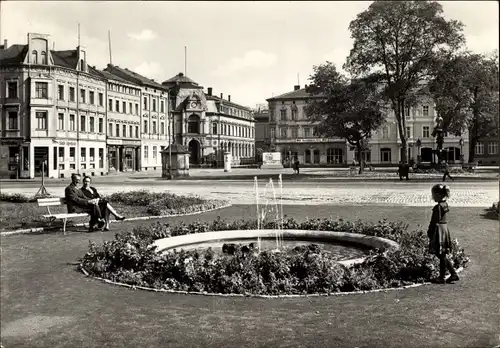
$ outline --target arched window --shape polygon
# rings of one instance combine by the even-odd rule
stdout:
[[[327,151],[327,164],[342,164],[343,162],[343,149],[339,148],[328,148]]]
[[[47,64],[47,53],[44,51],[42,51],[41,54],[41,64]]]
[[[36,50],[33,50],[32,53],[32,64],[38,64],[38,54]]]
[[[193,133],[198,134],[200,133],[200,129],[199,125],[200,123],[200,119],[198,115],[194,115],[194,114],[188,117],[188,133]]]
[[[389,148],[381,148],[380,151],[380,162],[385,163],[390,163],[391,161],[391,149]]]

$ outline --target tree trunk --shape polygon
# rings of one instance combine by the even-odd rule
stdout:
[[[469,135],[469,154],[468,163],[473,163],[475,160],[475,147],[477,142],[477,138],[473,136]]]
[[[475,149],[478,139],[478,131],[479,115],[479,111],[477,107],[477,100],[478,88],[476,87],[474,91],[474,102],[472,108],[473,116],[473,120],[472,125],[469,129],[469,156],[468,163],[473,163],[475,160]]]
[[[361,148],[361,144],[359,140],[356,145],[358,156],[357,156],[358,158],[357,159],[360,165],[359,170],[359,174],[361,174],[363,173],[364,165],[362,157]]]
[[[401,140],[402,153],[401,162],[403,163],[407,163],[407,149],[406,128],[406,124],[404,114],[404,102],[398,99],[393,104],[393,108],[395,112],[395,116],[397,121],[399,135]]]

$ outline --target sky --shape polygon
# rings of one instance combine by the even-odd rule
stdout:
[[[27,44],[27,32],[50,34],[57,50],[75,49],[78,44],[78,22],[80,26],[81,44],[87,48],[87,60],[91,65],[103,70],[109,62],[108,30],[111,31],[112,64],[129,69],[161,82],[182,72],[205,88],[212,87],[214,94],[228,96],[236,103],[251,107],[266,103],[267,98],[292,91],[295,84],[306,85],[314,66],[330,61],[341,67],[350,51],[352,44],[348,27],[357,14],[368,8],[370,1],[341,1],[319,2],[307,1],[285,2],[261,1],[254,2],[200,1],[187,2],[165,1],[81,1],[2,1],[1,5],[0,40],[8,39],[8,44]],[[465,25],[464,32],[469,50],[480,53],[489,53],[499,47],[498,1],[442,1],[445,17],[462,21]],[[185,67],[185,46],[187,50],[187,67]]]

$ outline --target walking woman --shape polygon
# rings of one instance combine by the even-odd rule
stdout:
[[[438,184],[432,187],[431,191],[433,200],[438,204],[433,207],[431,221],[430,221],[427,233],[429,240],[429,252],[437,256],[440,262],[439,277],[435,282],[439,284],[450,283],[460,280],[451,262],[447,257],[447,254],[451,252],[452,242],[450,232],[447,223],[447,214],[449,211],[449,207],[447,201],[450,195],[450,190],[446,185]],[[450,277],[445,281],[446,270],[450,271]]]
[[[116,220],[120,221],[125,219],[125,217],[117,213],[116,211],[110,204],[107,200],[103,199],[95,188],[90,186],[91,182],[91,178],[88,176],[83,177],[83,185],[81,189],[85,196],[91,199],[100,199],[98,204],[101,210],[103,217],[105,221],[105,225],[103,229],[105,231],[109,231],[110,218],[110,214],[114,215]]]

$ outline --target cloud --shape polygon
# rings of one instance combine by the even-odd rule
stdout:
[[[133,71],[146,77],[151,79],[160,78],[164,75],[164,71],[161,65],[155,62],[143,62],[133,70]]]
[[[135,40],[142,41],[150,41],[154,40],[157,36],[156,33],[148,29],[143,29],[141,32],[137,33],[128,33],[128,37]]]
[[[214,75],[221,76],[226,76],[236,72],[241,71],[245,69],[260,69],[269,67],[273,65],[277,62],[277,56],[272,53],[268,53],[258,50],[247,51],[242,57],[235,57],[226,63],[218,66],[213,73]]]

